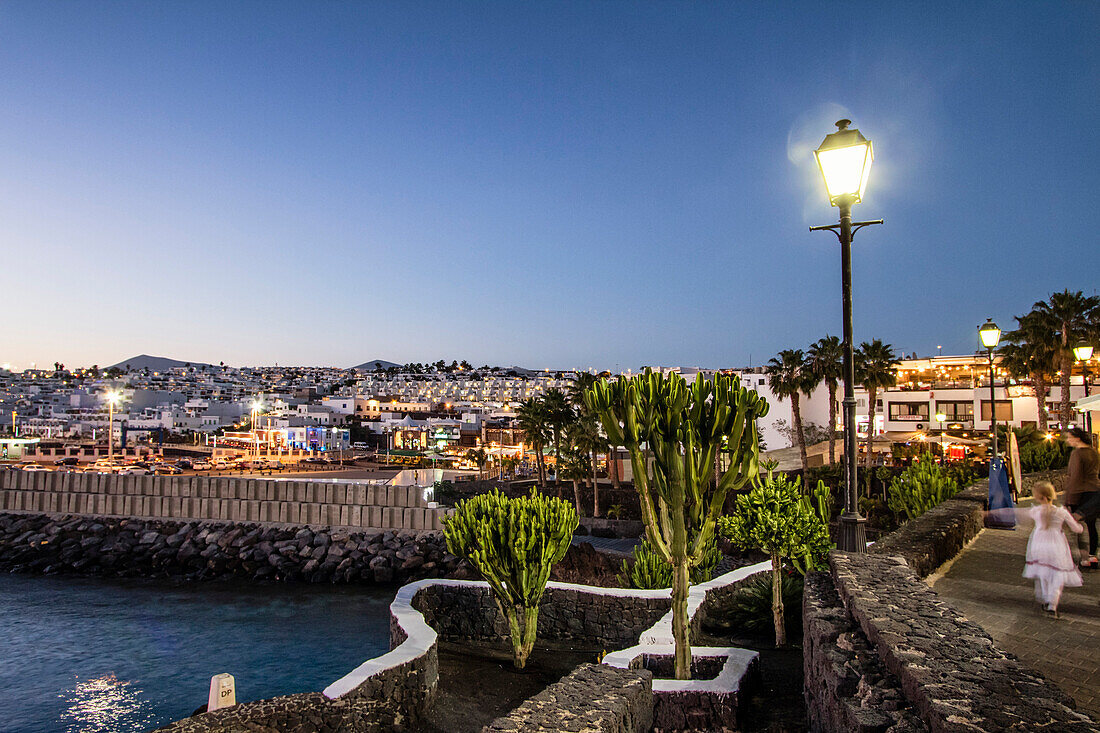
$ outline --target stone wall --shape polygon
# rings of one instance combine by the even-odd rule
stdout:
[[[925,577],[943,564],[957,555],[983,529],[983,515],[988,493],[988,479],[978,482],[956,494],[953,498],[940,504],[914,520],[906,523],[896,530],[881,538],[868,549],[869,553],[879,555],[901,556],[921,578]]]
[[[241,578],[260,580],[344,583],[400,583],[427,577],[471,578],[475,575],[467,563],[448,553],[442,533],[418,533],[407,531],[357,532],[344,529],[291,527],[217,522],[179,522],[101,517],[0,514],[0,572],[163,578],[194,580]]]
[[[595,733],[648,733],[653,726],[652,674],[645,670],[628,670],[593,664],[583,664],[566,677],[525,701],[508,715],[497,719],[483,729],[483,733],[506,731],[518,733],[558,733],[562,731],[583,731]]]
[[[143,476],[85,473],[8,471],[0,472],[0,512],[24,512],[169,519],[275,523],[385,529],[440,530],[446,510],[424,500],[421,488],[321,481],[191,476]]]
[[[539,637],[566,640],[583,640],[601,648],[618,648],[634,644],[640,633],[654,624],[670,610],[671,604],[668,592],[659,593],[619,590],[603,593],[591,587],[551,582],[545,591],[538,621]],[[507,637],[507,625],[500,613],[487,586],[480,584],[430,584],[420,590],[413,604],[443,639],[449,641],[474,640],[501,640]]]
[[[287,731],[311,731],[315,733],[398,733],[415,730],[397,708],[384,700],[355,699],[349,700],[330,700],[320,693],[303,693],[243,704],[183,719],[156,730],[168,733],[283,733]]]
[[[981,530],[981,512],[987,487],[982,481],[876,543],[867,554],[830,553],[830,572],[809,576],[803,606],[805,694],[811,730],[958,731],[1050,730],[1069,731],[1096,731],[1096,723],[1073,709],[1073,701],[1049,681],[997,648],[987,633],[947,604],[921,579],[956,554]]]

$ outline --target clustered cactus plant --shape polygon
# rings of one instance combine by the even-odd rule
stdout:
[[[960,485],[937,463],[928,457],[912,464],[897,478],[890,484],[888,495],[888,508],[899,516],[904,515],[907,520],[914,519],[957,493]]]
[[[672,567],[672,605],[676,679],[690,679],[691,659],[687,607],[690,569],[703,561],[728,492],[739,488],[758,473],[759,451],[755,420],[767,414],[769,404],[754,391],[741,386],[738,376],[718,374],[709,382],[700,376],[690,385],[678,374],[663,375],[649,371],[629,379],[620,376],[614,383],[603,379],[585,390],[586,407],[599,418],[611,446],[623,446],[630,452],[634,485],[638,492],[647,540],[657,555]],[[728,453],[730,469],[719,476],[714,463],[719,450]]]
[[[661,557],[645,539],[635,548],[633,561],[623,560],[618,578],[623,587],[642,589],[652,589],[669,588],[672,584],[672,566]],[[716,534],[710,543],[704,550],[704,555],[700,563],[691,568],[690,575],[691,585],[706,582],[711,579],[721,555],[717,546]]]
[[[444,531],[449,551],[468,560],[489,584],[496,604],[508,623],[513,648],[514,666],[523,669],[536,641],[539,606],[552,566],[564,558],[579,522],[573,506],[564,500],[546,497],[535,492],[526,497],[508,498],[496,490],[460,502],[454,513],[445,519]]]

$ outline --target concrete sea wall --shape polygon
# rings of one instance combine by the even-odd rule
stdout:
[[[246,523],[180,522],[128,518],[0,514],[0,571],[46,574],[75,574],[110,577],[173,578],[184,580],[233,579],[343,583],[401,583],[427,577],[474,578],[470,565],[447,552],[442,534],[405,531],[364,532],[338,528],[281,527]]]
[[[446,510],[425,500],[422,489],[411,486],[391,486],[340,482],[192,476],[146,476],[82,473],[8,471],[0,472],[0,512],[24,512],[97,516],[117,516],[177,520],[204,520],[234,522],[263,522],[404,530],[440,530]]]

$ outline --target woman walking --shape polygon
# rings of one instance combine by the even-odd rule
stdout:
[[[1070,428],[1065,437],[1067,444],[1073,449],[1069,461],[1065,486],[1065,506],[1071,513],[1079,514],[1078,510],[1087,502],[1095,501],[1100,493],[1100,455],[1092,445],[1092,435],[1079,428]],[[1088,532],[1088,554],[1083,553],[1079,563],[1080,567],[1096,569],[1100,566],[1097,556],[1098,535],[1097,530],[1097,519],[1095,515],[1083,519]]]

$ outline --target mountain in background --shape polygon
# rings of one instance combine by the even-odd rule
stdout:
[[[376,369],[376,365],[380,365],[383,370],[390,368],[403,366],[403,365],[379,359],[368,361],[356,366],[350,368],[353,370],[364,371],[373,371]]]
[[[107,368],[117,368],[121,370],[140,371],[147,369],[153,372],[188,366],[197,368],[206,367],[213,367],[213,365],[196,362],[188,362],[162,357],[149,356],[143,354],[120,362]]]

